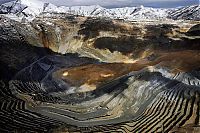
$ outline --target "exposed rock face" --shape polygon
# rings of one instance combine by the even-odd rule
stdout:
[[[130,62],[134,59],[139,58],[144,54],[156,50],[164,50],[189,49],[199,49],[199,38],[194,38],[188,37],[185,33],[181,31],[183,27],[184,28],[188,29],[195,24],[189,23],[186,24],[182,23],[166,24],[163,22],[138,22],[132,23],[126,22],[121,22],[116,20],[93,18],[77,17],[64,14],[51,14],[49,17],[49,14],[44,14],[43,16],[39,17],[27,25],[25,24],[20,24],[20,26],[14,26],[23,37],[31,44],[35,46],[44,47],[48,48],[56,52],[64,54],[67,53],[79,53],[80,55],[96,59],[107,62]]]
[[[50,50],[42,48],[35,47],[31,45],[24,41],[24,37],[17,32],[18,31],[16,26],[20,26],[19,24],[11,27],[10,23],[15,24],[14,22],[10,22],[10,19],[1,18],[0,23],[1,27],[0,42],[0,71],[0,100],[1,98],[0,107],[1,105],[0,114],[0,132],[27,132],[31,131],[40,132],[47,132],[51,128],[58,127],[58,125],[62,125],[62,122],[52,119],[37,113],[31,111],[26,108],[27,103],[23,100],[20,99],[13,95],[8,83],[18,71],[34,62],[48,53],[51,54]]]
[[[200,68],[199,35],[192,36],[188,34],[197,26],[191,27],[196,24],[188,22],[181,25],[178,22],[173,24],[153,22],[139,23],[128,23],[115,20],[79,17],[71,16],[64,14],[54,14],[50,17],[45,16],[36,18],[33,22],[26,24],[15,22],[3,17],[0,18],[1,23],[0,44],[1,79],[0,83],[1,87],[0,96],[2,100],[0,102],[0,123],[2,132],[16,131],[21,132],[25,131],[46,132],[59,132],[63,131],[70,132],[168,132],[172,131],[183,130],[187,127],[198,130],[200,123],[199,115],[200,101]],[[51,130],[58,127],[60,129]]]

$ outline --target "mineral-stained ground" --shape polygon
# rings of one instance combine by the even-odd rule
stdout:
[[[124,22],[120,20],[112,20],[104,18],[90,18],[61,14],[44,14],[40,17],[37,17],[34,21],[27,23],[20,23],[2,16],[0,18],[0,96],[0,132],[106,132],[200,132],[200,26],[199,21],[157,21],[135,22]]]

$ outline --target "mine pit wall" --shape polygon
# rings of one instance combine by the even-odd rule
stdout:
[[[158,50],[165,50],[170,51],[189,48],[197,50],[199,47],[199,38],[189,38],[185,33],[191,27],[197,23],[182,23],[182,25],[176,24],[174,21],[174,24],[160,24],[160,22],[149,23],[145,22],[136,23],[126,22],[122,22],[115,20],[101,19],[93,18],[77,17],[73,16],[70,19],[68,15],[64,17],[56,18],[50,18],[46,17],[37,18],[27,26],[18,32],[23,32],[26,39],[31,45],[48,48],[55,52],[63,54],[70,53],[78,53],[82,56],[93,58],[106,62],[127,62],[129,63],[136,59],[146,56],[153,53]]]
[[[38,47],[47,47],[57,52],[63,51],[63,53],[68,52],[77,52],[82,55],[100,59],[104,61],[121,61],[119,60],[127,61],[126,59],[132,58],[134,59],[138,57],[148,57],[148,61],[156,61],[155,64],[151,63],[147,65],[153,65],[165,60],[171,62],[171,64],[165,63],[168,65],[176,68],[176,65],[184,66],[184,71],[191,71],[190,68],[193,69],[199,66],[199,54],[197,50],[195,54],[193,51],[183,52],[180,50],[193,49],[198,50],[199,46],[199,39],[192,36],[187,36],[183,33],[177,31],[176,27],[172,27],[174,31],[173,35],[169,34],[172,30],[166,30],[168,25],[159,25],[158,27],[154,26],[142,25],[141,28],[148,27],[144,32],[139,32],[142,30],[134,30],[129,27],[129,32],[123,28],[119,29],[116,27],[108,30],[109,26],[113,26],[112,23],[108,23],[108,28],[104,22],[99,24],[105,24],[102,30],[97,34],[98,29],[90,29],[92,21],[78,21],[79,23],[70,27],[71,22],[67,22],[63,24],[65,21],[51,20],[44,23],[42,20],[37,20],[40,22],[34,22],[27,26],[19,23],[13,23],[10,25],[7,23],[0,23],[5,28],[0,38],[4,41],[0,41],[1,45],[1,56],[2,64],[8,63],[9,65],[3,67],[6,68],[10,68],[15,71],[8,77],[13,79],[14,73],[25,70],[29,71],[31,69],[22,69],[25,67],[35,62],[35,65],[40,64],[40,68],[44,68],[38,60],[45,59],[55,59],[55,63],[59,61],[60,58],[65,58],[59,62],[64,64],[63,60],[71,62],[76,66],[80,66],[81,65],[74,60],[83,60],[78,57],[69,57],[69,55],[60,57],[55,55],[46,57],[45,50],[47,49],[39,48]],[[166,108],[161,107],[163,112],[168,111],[172,111],[170,120],[168,115],[161,120],[164,121],[169,120],[169,124],[173,124],[171,120],[178,120],[178,122],[184,122],[186,118],[185,117],[190,118],[186,124],[189,124],[193,122],[199,125],[198,108],[199,100],[199,93],[195,96],[196,91],[193,87],[195,88],[199,86],[199,71],[195,74],[179,73],[174,77],[170,72],[167,79],[162,75],[167,75],[162,67],[157,71],[162,74],[146,72],[143,78],[139,72],[138,79],[134,78],[131,79],[130,84],[131,86],[136,81],[135,88],[142,85],[142,88],[146,88],[146,84],[153,82],[157,87],[165,85],[169,87],[168,82],[175,84],[169,79],[177,80],[184,83],[173,88],[171,92],[176,92],[175,94],[171,93],[166,93],[168,94],[163,96],[168,98],[169,95],[176,95],[175,99],[182,99],[179,101],[184,101],[191,104],[186,105],[172,102],[174,109],[173,111],[169,105],[166,98],[166,102],[161,102]],[[32,121],[33,118],[26,116],[32,116],[29,110],[28,115],[20,115],[20,118],[27,118],[19,121],[22,126],[27,127],[27,122],[31,130],[37,128],[38,132],[42,132],[43,127],[45,130],[56,126],[51,123],[61,124],[61,122],[57,121],[52,122],[52,120],[41,115],[34,117],[38,121]],[[22,103],[22,100],[9,97],[2,98],[3,104],[1,105],[10,105],[6,114],[3,109],[5,118],[10,118],[10,109],[13,110],[18,103]],[[145,117],[149,117],[153,121],[155,114],[150,113],[135,124],[140,126],[145,125],[143,130],[147,130],[146,125],[150,128],[155,125],[155,128],[161,129],[162,123],[158,124],[154,123],[150,124]],[[166,49],[167,53],[160,53],[161,58],[157,58],[158,54],[149,55],[153,53],[157,50],[160,51]],[[120,115],[120,111],[114,109],[110,118]],[[20,78],[29,78],[32,82],[32,77],[23,72],[24,76],[19,75]],[[120,46],[123,41],[123,46],[129,46],[133,51],[127,51],[130,49],[124,49]],[[26,43],[20,41],[24,39],[31,44],[37,46],[37,47],[30,46]],[[192,99],[183,99],[184,95],[191,95]],[[127,123],[130,124],[130,129],[134,131],[134,123]],[[178,96],[178,90],[181,86],[182,95]],[[24,103],[23,107],[18,110],[17,107],[15,111],[23,110],[26,107]],[[176,52],[172,53],[168,51],[179,50],[181,51],[180,53]],[[8,75],[9,70],[5,69],[4,75]],[[176,110],[180,107],[175,105],[180,105],[181,109],[181,113]],[[97,27],[98,22],[95,21],[93,28]],[[42,30],[38,23],[43,24],[44,29]],[[34,72],[32,68],[33,75],[37,80],[37,76]],[[179,57],[178,62],[172,57]],[[13,115],[18,119],[18,112]],[[7,94],[9,89],[2,90]],[[122,68],[118,66],[116,73]],[[180,41],[181,37],[186,39],[184,41]],[[114,105],[112,101],[109,105],[111,107]],[[127,108],[127,112],[132,113],[129,108]],[[85,59],[87,61],[94,64],[95,61],[89,61]],[[126,103],[126,107],[129,107],[126,101],[121,103]],[[52,23],[56,23],[56,26],[52,26]],[[152,72],[154,72],[156,68],[152,68]],[[39,124],[39,126],[35,127],[35,123]],[[135,94],[128,91],[125,93]],[[192,121],[193,117],[198,120]],[[194,107],[192,112],[190,106]],[[135,67],[130,67],[131,71]],[[155,83],[155,79],[160,79]],[[127,99],[131,105],[131,100]],[[180,118],[175,116],[180,114]],[[12,120],[9,125],[13,125]],[[45,122],[45,127],[41,122]],[[156,114],[160,111],[155,110]],[[30,87],[25,87],[24,90],[25,90]],[[165,98],[163,98],[157,100],[160,101]],[[114,114],[115,112],[119,112],[119,114]],[[58,24],[61,29],[57,28]],[[108,67],[108,68],[113,70],[112,67]],[[47,70],[40,69],[44,72]],[[4,40],[6,36],[8,40]],[[142,59],[140,63],[144,63]],[[126,57],[123,60],[122,56]],[[172,59],[176,62],[172,62],[171,59]],[[131,118],[128,113],[128,118]],[[95,124],[95,121],[90,123]],[[84,22],[86,24],[81,26]],[[129,64],[122,64],[125,66]],[[129,98],[133,97],[131,94]],[[100,39],[99,43],[96,42]],[[61,46],[63,43],[63,49]],[[122,93],[124,98],[125,95]],[[84,32],[79,32],[81,30]],[[168,39],[169,37],[173,39]],[[111,126],[115,128],[112,124]],[[118,129],[120,130],[117,124]]]

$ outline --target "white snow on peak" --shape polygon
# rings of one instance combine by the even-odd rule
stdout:
[[[39,14],[44,11],[43,10],[44,3],[38,0],[21,0],[21,2],[22,4],[27,6],[29,8],[27,8],[23,11],[27,14],[32,14],[34,16]]]
[[[43,9],[44,3],[38,0],[15,0],[10,2],[9,2],[1,5],[0,8],[0,11],[2,11],[1,9],[7,9],[8,14],[9,13],[19,13],[23,11],[24,13],[35,16],[36,15],[37,15],[42,12],[43,12]],[[3,11],[5,12],[6,12],[6,10]],[[7,7],[9,8],[6,8]]]
[[[21,4],[25,5],[29,7],[36,8],[43,8],[43,6],[44,2],[38,1],[40,0],[19,0],[19,3],[21,1]]]
[[[103,10],[104,8],[98,5],[92,5],[90,6],[74,6],[66,8],[66,12],[77,15],[88,16],[89,16],[100,10]]]
[[[176,19],[180,19],[195,20],[200,21],[200,5],[194,5],[190,6],[182,7],[177,8],[174,10],[169,11],[169,17],[176,20]]]
[[[140,5],[140,8],[143,9],[145,7],[142,5]]]

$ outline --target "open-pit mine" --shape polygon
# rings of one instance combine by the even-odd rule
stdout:
[[[93,17],[87,17],[76,15],[57,13],[46,13],[44,12],[33,20],[28,22],[19,22],[2,15],[0,17],[0,89],[0,132],[15,132],[19,133],[38,132],[51,132],[55,133],[74,132],[128,132],[137,133],[160,132],[182,132],[200,133],[200,127],[200,22],[192,20],[169,20],[127,21],[116,19]]]

